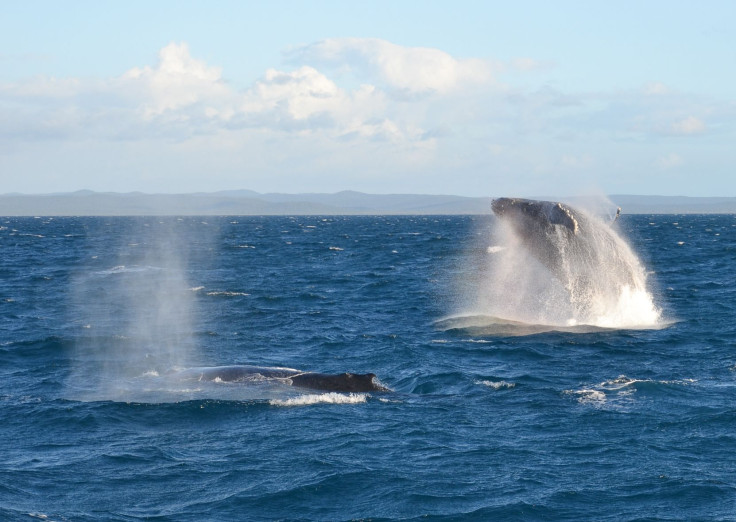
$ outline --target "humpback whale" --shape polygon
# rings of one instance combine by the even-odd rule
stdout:
[[[573,207],[559,202],[509,198],[493,199],[491,206],[494,214],[504,222],[508,223],[527,251],[552,273],[579,302],[590,301],[585,297],[595,292],[610,291],[618,294],[623,286],[627,285],[633,289],[641,286],[641,267],[626,243],[619,237],[611,226]]]
[[[301,371],[296,369],[277,367],[265,367],[246,365],[233,365],[229,366],[203,367],[185,369],[174,372],[175,377],[187,380],[233,382],[256,382],[268,380],[275,380],[295,387],[330,392],[351,392],[390,391],[377,382],[376,375],[372,373],[362,374],[347,373],[335,374],[327,374]]]

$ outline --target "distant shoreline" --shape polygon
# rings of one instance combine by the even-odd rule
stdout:
[[[329,194],[321,193],[288,194],[284,193],[263,194],[246,190],[206,193],[179,194],[105,193],[86,191],[38,195],[10,194],[0,195],[0,216],[171,216],[308,215],[479,215],[490,214],[490,197],[471,197],[447,195],[393,194],[384,195],[347,191]],[[622,207],[624,214],[736,214],[736,197],[643,196],[639,195],[612,195],[607,197],[613,205]],[[558,198],[573,204],[586,198]]]

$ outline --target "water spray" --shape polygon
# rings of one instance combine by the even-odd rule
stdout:
[[[646,273],[639,259],[619,233],[614,224],[620,214],[620,208],[613,221],[608,223],[591,213],[557,202],[502,198],[493,201],[492,207],[497,218],[494,230],[495,244],[488,248],[488,267],[472,305],[474,314],[527,324],[573,327],[583,325],[605,328],[650,328],[659,325],[660,314],[647,287]]]

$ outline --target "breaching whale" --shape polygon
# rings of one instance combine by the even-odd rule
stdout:
[[[508,224],[532,256],[548,269],[573,294],[589,293],[592,285],[616,286],[617,291],[625,284],[632,288],[637,287],[640,279],[637,274],[641,269],[627,245],[616,233],[611,226],[564,203],[512,198],[499,198],[492,201],[492,209],[496,216]]]
[[[174,372],[175,377],[187,380],[233,382],[257,382],[267,380],[275,380],[296,387],[329,392],[351,392],[390,391],[377,382],[376,375],[372,373],[362,374],[347,373],[335,374],[327,374],[301,371],[296,369],[277,367],[265,367],[246,365],[233,365],[229,366],[203,367],[190,368]]]

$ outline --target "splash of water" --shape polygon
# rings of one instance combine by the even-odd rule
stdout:
[[[187,263],[190,251],[191,238],[179,236],[180,225],[174,217],[160,220],[137,220],[128,231],[115,231],[121,242],[109,244],[95,256],[72,283],[70,309],[72,323],[84,325],[77,340],[72,373],[67,384],[71,395],[84,400],[127,400],[137,378],[148,373],[175,367],[190,366],[198,360],[198,353],[192,330],[195,296],[187,277]]]
[[[532,255],[528,242],[521,234],[519,228],[511,225],[507,220],[495,219],[491,234],[491,245],[483,249],[485,257],[480,276],[474,282],[472,299],[465,306],[465,315],[499,318],[509,322],[531,325],[545,325],[569,328],[588,326],[603,328],[657,328],[661,326],[661,315],[647,286],[647,274],[640,260],[624,239],[615,225],[583,210],[574,209],[586,229],[584,243],[569,242],[569,231],[558,225],[547,232],[546,240],[554,247],[554,271],[540,255]]]
[[[368,395],[355,393],[345,394],[331,392],[319,394],[306,394],[291,398],[283,399],[270,399],[269,404],[276,406],[307,406],[317,404],[357,404],[367,402]]]

